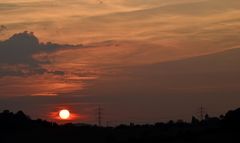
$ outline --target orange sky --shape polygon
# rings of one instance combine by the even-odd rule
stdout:
[[[233,76],[224,77],[238,72],[238,68],[234,68],[234,60],[223,66],[232,71],[223,71],[213,63],[211,71],[201,71],[202,76],[191,68],[195,65],[189,62],[186,70],[180,66],[173,64],[179,72],[165,71],[155,67],[170,61],[176,62],[183,59],[212,54],[231,49],[239,49],[240,15],[240,2],[236,0],[181,0],[140,0],[101,0],[103,1],[93,0],[0,0],[0,39],[4,41],[16,33],[26,31],[33,31],[40,42],[52,42],[60,44],[84,44],[74,48],[59,49],[53,52],[39,52],[32,54],[30,60],[43,61],[48,59],[49,64],[39,64],[37,68],[47,70],[45,74],[27,74],[23,76],[11,76],[6,71],[12,73],[19,70],[25,73],[32,73],[35,69],[25,63],[15,64],[1,63],[0,75],[3,73],[7,75],[0,78],[0,93],[2,97],[31,96],[38,98],[38,96],[49,96],[56,99],[58,96],[97,97],[87,105],[84,103],[84,112],[99,102],[106,102],[106,107],[121,111],[116,105],[109,105],[116,101],[111,97],[118,96],[129,96],[126,107],[133,105],[147,110],[149,105],[142,103],[142,100],[134,104],[133,98],[138,94],[147,98],[149,91],[153,97],[162,95],[161,101],[165,99],[169,102],[174,103],[168,98],[186,94],[204,93],[208,95],[224,92],[224,98],[230,90],[238,93],[238,83]],[[159,117],[144,116],[137,112],[137,108],[133,107],[129,112],[121,116],[123,120],[132,113],[136,113],[136,116],[132,115],[134,119],[152,121],[160,119]],[[230,107],[230,103],[222,107],[217,110],[209,101],[210,111],[215,114]],[[211,77],[210,73],[216,75],[215,79],[203,81],[201,77]],[[194,112],[189,110],[178,116],[185,118]],[[210,60],[215,59],[224,63],[221,59],[232,59],[230,58],[214,56]],[[187,106],[182,108],[181,112],[194,105],[188,99]],[[71,106],[72,102],[66,103],[58,102],[59,106]],[[165,114],[163,118],[175,116],[177,112]],[[56,71],[64,72],[64,75],[52,75]],[[175,107],[180,107],[183,103],[176,103]],[[8,103],[4,102],[5,108],[9,107]],[[163,102],[161,108],[168,107]],[[137,93],[140,86],[143,91]],[[50,113],[50,109],[41,109]],[[232,97],[231,102],[235,101],[236,97]],[[219,80],[227,81],[220,84]],[[183,84],[179,80],[186,80]],[[165,78],[166,75],[174,78]],[[54,111],[53,105],[49,103],[51,107]],[[159,80],[153,80],[153,76]],[[208,98],[204,97],[200,101]],[[234,103],[235,107],[239,103]],[[207,64],[208,62],[199,62]],[[198,104],[197,100],[193,102]]]

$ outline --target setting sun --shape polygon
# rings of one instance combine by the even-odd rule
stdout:
[[[70,118],[70,111],[65,109],[59,111],[59,116],[62,120],[66,120]]]

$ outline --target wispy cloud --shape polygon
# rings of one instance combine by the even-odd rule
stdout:
[[[0,92],[0,96],[17,95],[24,95],[43,96],[58,95],[59,93],[63,93],[82,89],[84,85],[83,82],[84,81],[90,80],[95,78],[94,74],[92,74],[86,71],[87,69],[82,71],[74,70],[64,65],[57,65],[53,63],[52,59],[47,56],[57,51],[65,49],[78,48],[82,48],[81,44],[77,46],[67,45],[63,45],[55,44],[50,42],[46,43],[41,43],[38,39],[33,33],[29,32],[24,32],[22,33],[17,33],[8,39],[0,42],[0,83],[5,83],[0,88],[5,89]]]
[[[48,59],[40,60],[38,60],[34,58],[34,54],[37,54],[43,52],[51,52],[59,48],[63,48],[63,45],[54,44],[50,43],[44,44],[39,42],[38,38],[33,35],[33,33],[24,32],[22,33],[18,33],[14,35],[8,39],[4,41],[0,41],[0,61],[1,67],[0,76],[14,75],[17,76],[23,75],[42,74],[47,73],[59,75],[64,75],[64,72],[60,71],[49,71],[41,66],[43,64],[49,64],[49,63]]]

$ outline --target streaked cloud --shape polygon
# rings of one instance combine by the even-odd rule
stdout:
[[[111,120],[116,120],[117,114],[121,114],[121,120],[146,120],[167,118],[182,112],[179,117],[185,117],[193,114],[192,108],[198,106],[204,102],[216,113],[229,107],[238,105],[239,84],[238,72],[239,74],[239,50],[226,50],[239,48],[240,44],[240,2],[236,0],[115,0],[75,0],[0,0],[0,17],[1,21],[0,34],[0,65],[0,95],[7,99],[13,98],[2,103],[10,103],[16,99],[24,100],[19,106],[27,108],[26,102],[38,103],[40,96],[44,99],[37,108],[47,110],[40,105],[52,107],[66,103],[70,106],[84,109],[83,116],[87,113],[89,108],[101,102],[108,109],[113,109],[108,113],[112,116]],[[15,41],[14,37],[23,30],[34,31],[38,37],[26,41],[22,39]],[[72,45],[83,44],[76,47],[63,49],[58,47],[66,43]],[[144,113],[145,117],[141,113],[133,115],[140,110]],[[54,45],[46,42],[49,41],[60,44]],[[223,106],[227,101],[223,99],[229,99],[229,104]],[[218,111],[214,109],[215,105],[219,107]],[[215,99],[222,99],[217,104]],[[119,113],[124,110],[128,113]],[[5,105],[10,108],[13,105]],[[14,34],[13,38],[8,39]],[[86,106],[81,104],[90,104]]]
[[[96,74],[94,72],[90,73],[85,69],[80,71],[78,70],[83,68],[81,66],[74,70],[66,66],[56,65],[52,63],[52,59],[48,59],[48,55],[57,51],[67,49],[82,48],[81,44],[77,46],[69,45],[63,45],[51,43],[41,43],[38,39],[33,33],[25,31],[25,32],[15,34],[8,39],[0,42],[0,83],[4,83],[0,88],[2,89],[0,93],[3,96],[25,95],[40,96],[48,96],[57,95],[60,93],[69,92],[75,90],[81,90],[84,85],[83,81],[91,80],[96,78]]]

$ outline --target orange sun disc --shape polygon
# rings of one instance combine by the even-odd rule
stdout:
[[[63,109],[64,110],[60,110],[59,113],[59,117],[63,120],[69,119],[70,118],[70,114],[69,110]]]

